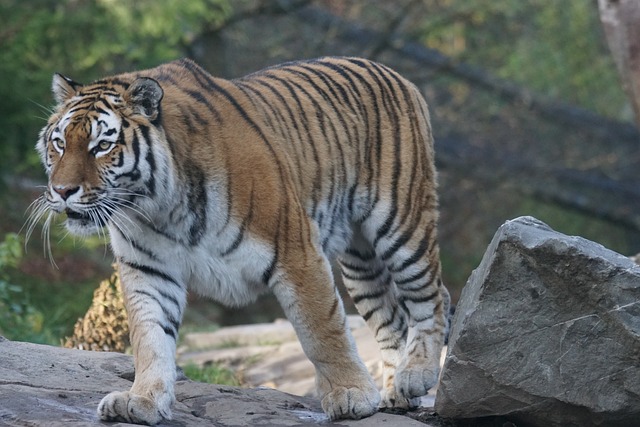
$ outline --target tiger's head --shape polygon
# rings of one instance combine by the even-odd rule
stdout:
[[[74,235],[89,235],[97,232],[111,221],[121,229],[127,224],[126,209],[140,212],[137,207],[140,198],[150,196],[154,189],[154,165],[151,141],[160,137],[162,131],[159,125],[163,90],[157,81],[150,78],[131,76],[121,76],[103,80],[87,85],[81,85],[57,73],[53,78],[52,89],[57,105],[54,112],[41,132],[36,146],[48,176],[48,184],[44,193],[35,203],[31,216],[30,232],[37,221],[47,213],[46,229],[55,213],[66,213],[65,227]]]

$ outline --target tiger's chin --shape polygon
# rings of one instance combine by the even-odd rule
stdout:
[[[67,216],[65,223],[65,227],[71,234],[82,237],[87,237],[98,233],[106,224],[103,218],[95,218],[87,214],[67,209],[65,212]]]

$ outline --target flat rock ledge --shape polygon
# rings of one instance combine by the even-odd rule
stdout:
[[[83,351],[36,344],[8,341],[0,336],[0,426],[122,426],[128,423],[108,423],[99,421],[96,411],[97,405],[104,396],[113,390],[128,390],[134,378],[133,357],[117,353]],[[176,391],[177,402],[173,410],[173,420],[162,423],[163,426],[248,426],[253,425],[286,426],[318,425],[363,427],[416,426],[425,427],[424,423],[404,416],[385,413],[378,413],[366,419],[330,422],[322,411],[318,399],[296,396],[268,388],[243,388],[200,383],[184,379],[177,382]]]

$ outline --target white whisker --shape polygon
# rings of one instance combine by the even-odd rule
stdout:
[[[29,101],[39,107],[43,111],[41,112],[46,114],[46,117],[43,117],[44,121],[47,121],[51,115],[55,112],[55,107],[53,106],[49,107],[42,104],[38,102],[33,99],[29,98]]]
[[[116,208],[114,209],[110,208],[112,213],[110,220],[112,225],[118,229],[129,245],[132,253],[135,254],[136,261],[139,261],[137,251],[135,251],[133,243],[130,237],[130,234],[128,229],[122,221],[124,219],[128,220],[132,224],[136,226],[139,230],[139,226],[131,220],[128,216],[121,212]]]
[[[28,213],[29,211],[28,217],[24,224],[20,230],[20,234],[26,226],[25,241],[25,248],[36,226],[40,221],[49,208],[46,202],[46,198],[42,195],[33,201],[27,209]]]
[[[111,197],[107,200],[114,205],[124,208],[130,209],[131,210],[139,215],[148,222],[151,222],[149,215],[131,201],[124,198],[117,192],[110,195]]]
[[[122,205],[118,201],[110,200],[101,201],[107,209],[113,214],[110,216],[118,216],[120,219],[125,220],[131,225],[135,227],[138,231],[142,231],[141,230],[140,226],[127,215],[121,209]],[[142,216],[142,211],[138,213]],[[126,231],[129,231],[128,227]]]
[[[31,203],[27,210],[29,212],[27,221],[20,231],[21,233],[26,225],[25,242],[25,252],[27,249],[27,245],[36,227],[46,215],[42,228],[41,235],[42,235],[44,256],[49,258],[51,264],[57,268],[52,252],[50,240],[50,230],[51,224],[56,215],[50,208],[48,201],[44,193]]]
[[[53,211],[49,211],[48,216],[43,226],[43,242],[45,250],[45,256],[48,256],[51,264],[58,270],[58,267],[54,259],[52,252],[50,238],[50,229],[52,221],[55,216]]]

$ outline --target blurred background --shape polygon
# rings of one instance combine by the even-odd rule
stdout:
[[[218,77],[233,78],[282,61],[328,55],[357,55],[380,61],[402,73],[420,87],[430,106],[440,177],[440,238],[445,281],[455,301],[471,272],[477,266],[494,232],[505,221],[521,215],[533,215],[562,233],[585,236],[627,256],[640,252],[639,134],[634,122],[634,111],[623,90],[605,38],[596,0],[367,0],[0,0],[0,243],[0,333],[10,339],[56,344],[72,332],[74,321],[88,309],[96,285],[111,274],[113,258],[106,241],[75,239],[58,226],[52,228],[51,244],[54,263],[45,255],[39,229],[25,245],[25,212],[46,181],[33,146],[53,104],[50,89],[52,73],[59,72],[85,83],[109,74],[150,67],[181,57],[191,57]],[[283,315],[269,298],[244,310],[226,310],[209,301],[192,301],[184,321],[187,327],[268,321]]]

